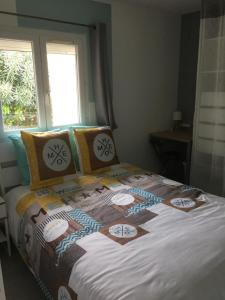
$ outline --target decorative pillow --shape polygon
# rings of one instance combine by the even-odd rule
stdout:
[[[21,184],[26,186],[30,184],[30,177],[29,168],[26,151],[25,147],[20,134],[16,134],[16,133],[8,136],[8,137],[12,142],[13,143],[16,154],[18,166],[21,176]],[[57,132],[61,129],[57,128],[55,129],[49,131],[51,132]]]
[[[27,159],[26,152],[23,142],[20,135],[14,134],[9,136],[8,137],[12,142],[14,146],[16,154],[18,165],[21,174],[22,184],[23,185],[29,185],[30,183],[30,179],[29,168]]]
[[[84,129],[97,128],[97,126],[90,126],[80,125],[77,125],[70,127],[69,134],[70,138],[70,142],[72,151],[73,158],[75,162],[76,170],[80,171],[81,170],[79,160],[79,156],[77,146],[75,141],[74,130],[75,129]]]
[[[91,173],[91,172],[111,165],[118,164],[119,162],[116,152],[115,145],[111,129],[106,128],[95,128],[91,129],[74,129],[74,132],[78,150],[79,152],[79,160],[82,173]]]
[[[64,181],[64,177],[68,175],[72,175],[76,172],[72,156],[68,132],[48,132],[30,133],[21,131],[21,135],[26,149],[29,165],[31,181],[31,189],[36,189],[44,187],[51,185],[62,183]]]

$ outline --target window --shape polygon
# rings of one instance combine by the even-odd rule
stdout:
[[[75,36],[71,34],[48,33],[48,34],[34,30],[31,35],[28,31],[20,37],[15,34],[8,34],[0,35],[0,130],[5,132],[31,128],[40,128],[44,129],[48,128],[81,123],[82,119],[81,111],[81,107],[84,107],[84,102],[86,98],[84,91],[86,77],[85,62],[86,58],[85,53],[85,40],[80,36]]]
[[[73,44],[51,43],[47,43],[47,50],[48,70],[50,91],[50,95],[52,111],[52,122],[53,126],[56,126],[70,124],[79,123],[80,120],[79,115],[79,99],[78,76],[77,51],[76,46]]]
[[[36,83],[34,71],[34,66],[32,44],[30,41],[0,39],[0,95],[3,119],[3,126],[5,131],[10,130],[14,130],[22,128],[27,128],[38,127],[38,116],[37,101]]]

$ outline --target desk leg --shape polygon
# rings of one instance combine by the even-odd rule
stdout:
[[[5,222],[5,232],[7,240],[8,253],[10,257],[11,255],[11,247],[10,238],[8,224],[8,219],[6,218],[4,222]]]
[[[185,176],[185,182],[186,184],[190,184],[190,176],[191,162],[192,146],[192,142],[191,142],[187,144],[187,151],[186,155],[187,159],[187,168]]]

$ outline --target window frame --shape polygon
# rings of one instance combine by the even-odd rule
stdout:
[[[88,47],[87,35],[84,33],[67,33],[63,31],[54,31],[34,29],[4,26],[0,26],[0,39],[5,39],[26,40],[32,42],[32,48],[34,71],[37,92],[38,122],[39,126],[34,128],[21,128],[17,130],[4,131],[3,116],[0,104],[0,138],[11,134],[20,132],[20,130],[33,131],[39,131],[50,130],[56,128],[67,128],[74,125],[79,125],[85,122],[88,118],[89,111],[85,111],[89,106],[89,101],[88,101],[90,94],[89,88],[88,63]],[[73,42],[78,51],[78,78],[80,115],[80,122],[75,124],[69,124],[62,126],[52,126],[51,121],[51,105],[48,72],[47,55],[46,42],[52,42],[50,41],[69,42]]]

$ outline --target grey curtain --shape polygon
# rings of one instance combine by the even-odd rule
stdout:
[[[225,15],[225,1],[223,0],[202,0],[201,17],[202,18],[204,19],[209,18],[216,18]]]
[[[107,33],[106,24],[102,23],[96,24],[96,29],[91,29],[90,37],[91,57],[93,85],[94,96],[96,107],[96,116],[98,125],[102,126],[107,125],[113,129],[118,128],[115,121],[112,100],[112,92],[110,76],[109,62],[107,42]]]
[[[193,144],[191,174],[191,184],[200,187],[206,191],[219,195],[225,196],[225,0],[202,0],[201,22],[197,81],[195,114]]]

